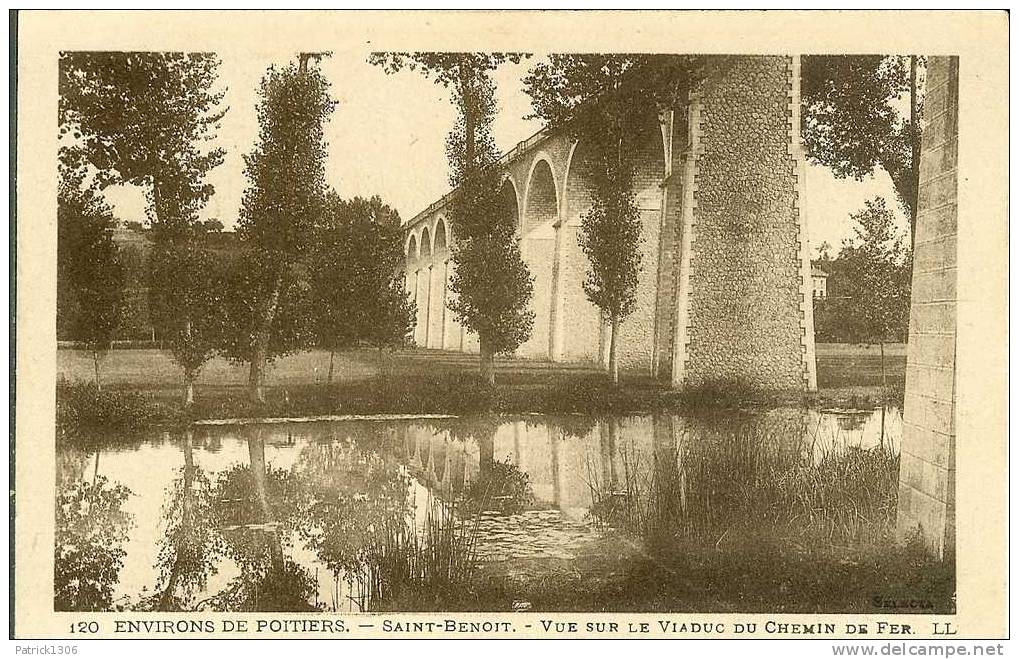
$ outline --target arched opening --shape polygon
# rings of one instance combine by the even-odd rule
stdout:
[[[416,289],[416,324],[414,337],[416,345],[423,347],[428,347],[429,316],[431,280],[431,242],[428,228],[424,227],[420,235],[419,247],[420,255],[418,269]]]
[[[436,225],[434,237],[434,252],[438,254],[447,249],[447,232],[444,218],[440,218]]]
[[[428,227],[424,227],[421,234],[420,248],[421,258],[426,259],[431,256],[432,252],[430,236]]]
[[[555,258],[555,230],[552,226],[558,217],[558,196],[552,170],[547,159],[539,158],[532,167],[527,183],[524,211],[520,228],[522,257],[534,279],[533,293],[530,302],[530,309],[534,314],[534,323],[531,336],[519,349],[519,354],[526,357],[547,359],[551,356],[550,334],[552,325]]]
[[[449,271],[449,258],[447,242],[447,232],[444,218],[440,217],[436,223],[432,239],[433,246],[432,253],[433,261],[429,268],[429,306],[427,319],[428,325],[427,341],[426,345],[430,348],[441,349],[445,347],[445,336],[447,311],[446,306]]]
[[[408,269],[409,271],[418,259],[418,249],[416,236],[411,233],[407,246],[406,253],[408,265]]]
[[[518,198],[516,188],[512,180],[508,176],[503,182],[500,191],[500,199],[503,210],[511,216],[514,226],[519,226],[519,221],[520,215],[518,205]]]
[[[558,205],[557,192],[551,168],[547,160],[541,159],[536,162],[529,177],[527,191],[525,197],[525,207],[521,235],[525,236],[535,228],[554,221],[557,217]]]
[[[672,311],[675,295],[670,291],[664,291],[662,287],[672,287],[674,278],[661,277],[662,244],[664,221],[662,211],[665,168],[665,151],[660,123],[650,119],[644,127],[637,126],[623,143],[633,161],[632,189],[641,229],[639,247],[642,267],[638,273],[634,307],[631,313],[620,325],[617,340],[617,357],[621,369],[646,374],[657,372],[656,363],[661,353],[671,353],[671,348],[662,349],[661,340],[666,336],[671,336]],[[664,238],[674,240],[675,231],[665,230]],[[672,253],[676,250],[665,250]]]

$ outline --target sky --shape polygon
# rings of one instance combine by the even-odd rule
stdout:
[[[456,115],[445,90],[414,70],[390,74],[366,62],[363,52],[336,52],[318,65],[332,85],[331,92],[339,102],[325,130],[330,149],[326,169],[327,182],[343,197],[378,195],[405,219],[411,218],[449,190],[444,141]],[[234,228],[245,183],[242,155],[252,149],[258,133],[256,110],[258,83],[269,65],[284,65],[294,54],[291,50],[273,51],[271,44],[258,52],[244,56],[223,56],[219,78],[226,91],[224,104],[230,107],[223,120],[215,143],[226,148],[225,162],[208,175],[216,191],[201,216],[220,219],[228,229]],[[825,241],[837,251],[843,240],[853,235],[849,214],[862,208],[865,200],[883,195],[895,209],[900,230],[906,231],[909,225],[896,200],[891,181],[883,169],[862,181],[835,179],[826,167],[807,165],[805,203],[812,254]],[[537,60],[533,58],[516,65],[506,64],[496,72],[498,112],[492,130],[498,148],[504,152],[541,129],[540,121],[523,119],[531,110],[530,99],[522,90],[521,78]],[[118,186],[105,192],[119,219],[144,221],[144,194],[137,186]]]

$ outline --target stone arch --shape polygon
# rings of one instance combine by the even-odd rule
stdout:
[[[641,268],[638,276],[634,309],[620,326],[617,347],[620,369],[647,374],[654,372],[658,354],[663,351],[671,354],[671,348],[661,349],[659,339],[670,334],[673,302],[670,296],[663,296],[659,279],[663,220],[662,209],[666,167],[665,162],[666,151],[660,121],[655,117],[642,126],[637,125],[624,141],[624,146],[634,163],[632,188],[641,228],[640,240]]]
[[[431,258],[432,252],[432,244],[429,229],[426,225],[422,230],[420,240],[420,256],[423,260]]]
[[[416,322],[414,336],[415,344],[420,347],[427,347],[429,342],[428,338],[429,332],[429,319],[431,303],[432,274],[431,253],[431,241],[429,229],[426,225],[421,231],[418,239],[419,255],[415,286],[416,294]]]
[[[449,245],[448,233],[446,223],[445,217],[441,216],[437,220],[433,232],[433,253],[438,254],[447,250]]]
[[[428,329],[426,344],[427,348],[442,349],[446,347],[447,309],[448,284],[449,280],[449,257],[446,221],[444,216],[439,216],[432,227],[431,238],[432,242],[431,263],[428,267],[429,273],[429,307],[427,317]]]
[[[412,232],[409,235],[405,248],[405,253],[409,264],[412,264],[416,262],[419,256],[416,234]]]
[[[546,154],[540,153],[534,160],[529,171],[524,196],[524,210],[520,230],[521,236],[526,236],[531,230],[558,219],[559,193],[550,160]]]
[[[551,357],[551,332],[553,309],[552,301],[554,288],[555,230],[553,226],[558,218],[558,191],[550,162],[545,154],[539,154],[532,163],[527,179],[524,196],[524,211],[520,222],[521,252],[524,262],[534,279],[532,296],[528,305],[534,316],[534,322],[530,338],[519,348],[519,354],[525,357],[546,359]]]
[[[519,202],[519,197],[516,183],[511,176],[507,175],[503,177],[499,195],[504,208],[506,210],[512,214],[514,226],[519,226],[520,217]]]

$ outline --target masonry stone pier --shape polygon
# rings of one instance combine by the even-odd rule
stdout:
[[[617,342],[622,370],[668,380],[678,387],[725,381],[772,389],[810,390],[816,388],[808,243],[803,208],[803,151],[799,138],[799,58],[780,56],[714,56],[702,82],[676,107],[662,108],[658,120],[647,126],[633,126],[625,147],[638,155],[633,190],[642,227],[642,264],[634,311],[621,325]],[[576,140],[563,131],[542,131],[505,154],[499,163],[504,175],[503,195],[517,220],[522,255],[535,280],[531,307],[536,316],[532,336],[516,351],[519,358],[605,365],[611,331],[598,310],[587,300],[582,287],[589,265],[577,242],[583,216],[592,205],[590,147],[582,136]],[[476,352],[478,340],[459,327],[448,310],[449,246],[455,243],[455,229],[445,221],[449,194],[407,222],[407,291],[419,308],[413,341],[420,347]]]
[[[954,553],[955,533],[955,417],[956,283],[958,148],[958,57],[932,57],[928,59],[924,125],[922,132],[917,223],[915,229],[914,252],[898,498],[898,532],[904,538],[919,531],[926,544],[942,557]]]

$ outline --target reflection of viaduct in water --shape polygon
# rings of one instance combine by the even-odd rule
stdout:
[[[718,379],[738,379],[766,388],[811,389],[816,387],[809,250],[804,213],[803,151],[799,137],[799,58],[780,56],[718,56],[708,59],[704,81],[645,126],[633,126],[623,145],[636,160],[633,192],[640,218],[642,266],[633,314],[623,322],[617,342],[621,367],[671,381],[676,387]],[[589,140],[561,131],[542,131],[505,154],[499,163],[504,179],[501,197],[516,221],[523,259],[535,280],[531,306],[536,318],[531,336],[517,351],[517,356],[563,362],[597,363],[606,361],[610,330],[581,288],[589,265],[578,243],[582,219],[593,203],[593,179],[596,157]],[[450,249],[456,240],[456,227],[450,224],[448,194],[405,224],[406,288],[418,311],[413,342],[424,348],[477,352],[478,338],[463,329],[447,308],[453,266]]]
[[[563,426],[548,422],[546,416],[539,422],[522,419],[508,420],[476,432],[452,431],[427,425],[409,424],[397,430],[402,434],[402,457],[413,475],[432,491],[450,497],[483,478],[494,461],[512,464],[527,474],[537,507],[553,507],[576,519],[582,519],[599,497],[644,496],[653,481],[667,478],[678,485],[685,501],[685,449],[703,447],[706,443],[732,441],[733,431],[758,441],[781,440],[782,446],[768,448],[801,456],[809,447],[805,433],[812,425],[809,414],[800,410],[780,410],[749,419],[725,420],[694,420],[672,415],[660,415],[601,420]]]

